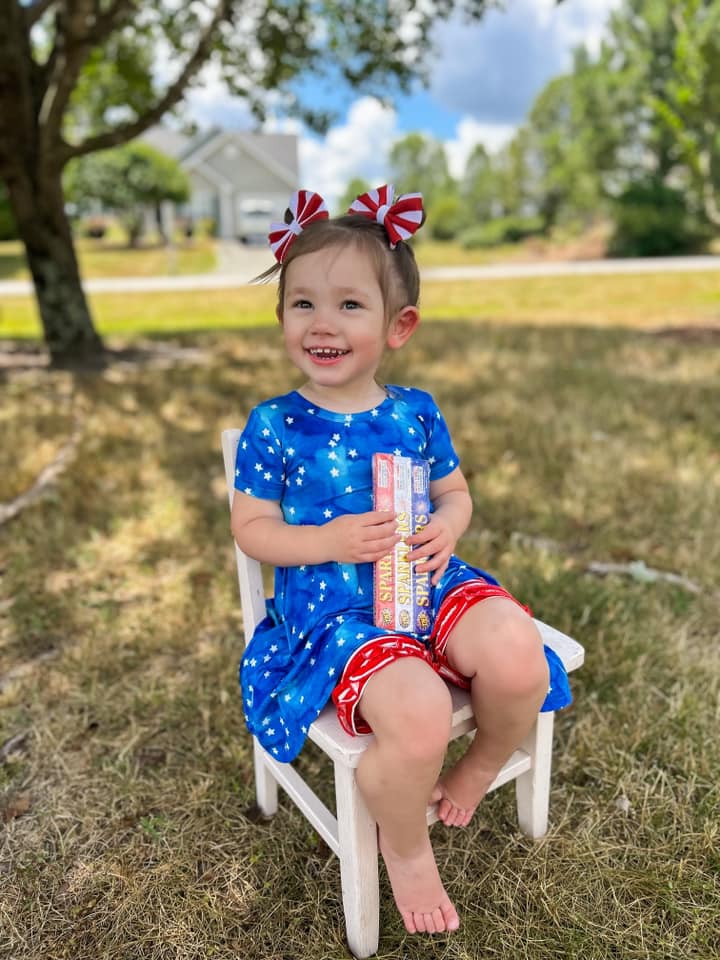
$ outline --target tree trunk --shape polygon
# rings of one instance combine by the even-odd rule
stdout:
[[[54,366],[66,367],[100,362],[104,353],[104,346],[94,327],[81,282],[71,229],[65,210],[60,170],[45,171],[43,176],[30,177],[25,171],[16,170],[7,179],[8,192],[19,235],[24,244],[28,265],[32,275],[47,348]]]

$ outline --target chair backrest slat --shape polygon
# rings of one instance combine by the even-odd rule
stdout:
[[[244,554],[235,543],[237,567],[246,643],[251,638],[256,626],[266,616],[266,605],[261,567],[260,563]],[[222,445],[229,501],[231,507],[234,493],[234,485],[236,452],[241,431],[237,429],[227,429],[222,432]]]

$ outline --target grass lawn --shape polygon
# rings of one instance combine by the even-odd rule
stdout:
[[[237,960],[339,960],[345,957],[338,863],[287,801],[269,824],[258,825],[246,814],[253,801],[250,739],[244,729],[235,672],[241,652],[241,625],[219,443],[220,429],[241,423],[254,403],[292,383],[271,313],[272,290],[254,289],[194,296],[95,297],[94,306],[104,332],[144,344],[155,362],[117,364],[99,375],[48,372],[29,364],[0,370],[0,504],[21,495],[72,437],[74,446],[65,469],[43,498],[0,527],[0,809],[6,824],[0,855],[0,955],[19,960]],[[720,555],[720,307],[716,274],[426,285],[426,325],[384,371],[387,381],[416,384],[434,392],[450,423],[477,506],[461,554],[494,572],[543,619],[576,636],[586,646],[587,664],[573,676],[575,704],[557,717],[550,832],[535,844],[517,832],[512,788],[492,793],[465,832],[432,827],[442,876],[462,915],[462,929],[452,936],[407,937],[382,874],[381,960],[530,960],[630,958],[704,960],[720,955],[720,823],[718,709],[720,650],[717,640]],[[638,561],[690,583],[590,574],[590,563]],[[307,777],[327,793],[328,769],[311,747],[298,760]],[[15,299],[4,304],[3,321],[32,336],[30,307]],[[166,347],[188,348],[186,356],[164,357]]]
[[[157,245],[142,246],[136,249],[128,249],[120,238],[114,237],[111,241],[80,238],[75,242],[82,275],[86,279],[100,277],[148,276],[204,273],[212,271],[215,266],[215,256],[213,240],[200,236],[190,241],[180,242],[170,249]],[[30,278],[20,241],[0,243],[0,280],[25,280]]]
[[[660,326],[709,325],[720,324],[720,285],[718,272],[621,275],[446,281],[424,282],[420,309],[426,320],[472,319],[481,322],[532,325],[652,328]],[[106,336],[133,336],[275,325],[275,288],[270,284],[233,289],[153,293],[97,294],[89,298],[99,330]],[[35,301],[28,297],[8,297],[0,305],[0,337],[37,339],[41,333]]]

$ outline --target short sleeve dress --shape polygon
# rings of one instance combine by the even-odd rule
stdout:
[[[385,400],[372,410],[345,415],[315,406],[295,390],[254,407],[239,442],[234,486],[244,494],[279,502],[286,523],[322,525],[339,516],[373,510],[372,454],[379,451],[427,460],[430,466],[430,481],[442,479],[459,465],[445,421],[430,394],[419,389],[388,385]],[[309,727],[326,704],[352,653],[372,639],[388,635],[373,623],[373,565],[330,563],[276,568],[274,596],[267,604],[267,616],[258,626],[245,651],[239,671],[247,727],[279,761],[294,760],[304,744]],[[443,597],[453,588],[478,575],[495,584],[494,577],[453,557],[439,584],[432,588],[431,608],[435,616]],[[556,709],[570,701],[566,674],[563,683],[553,682],[544,709]],[[558,658],[550,659],[551,672],[564,671]]]

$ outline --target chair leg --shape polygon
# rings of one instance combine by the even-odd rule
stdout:
[[[547,831],[551,769],[554,712],[539,713],[536,724],[521,746],[530,754],[532,761],[530,770],[516,778],[516,796],[519,826],[523,832],[534,839],[544,836]]]
[[[340,868],[341,872],[342,894],[348,944],[354,956],[360,960],[371,956],[377,952],[379,940],[379,893],[377,827],[364,802],[356,782],[354,769],[336,763],[334,767]]]
[[[256,739],[253,737],[253,751],[256,795],[257,805],[264,816],[271,817],[277,812],[278,802],[278,786],[277,782],[271,773],[265,761],[265,752]]]

